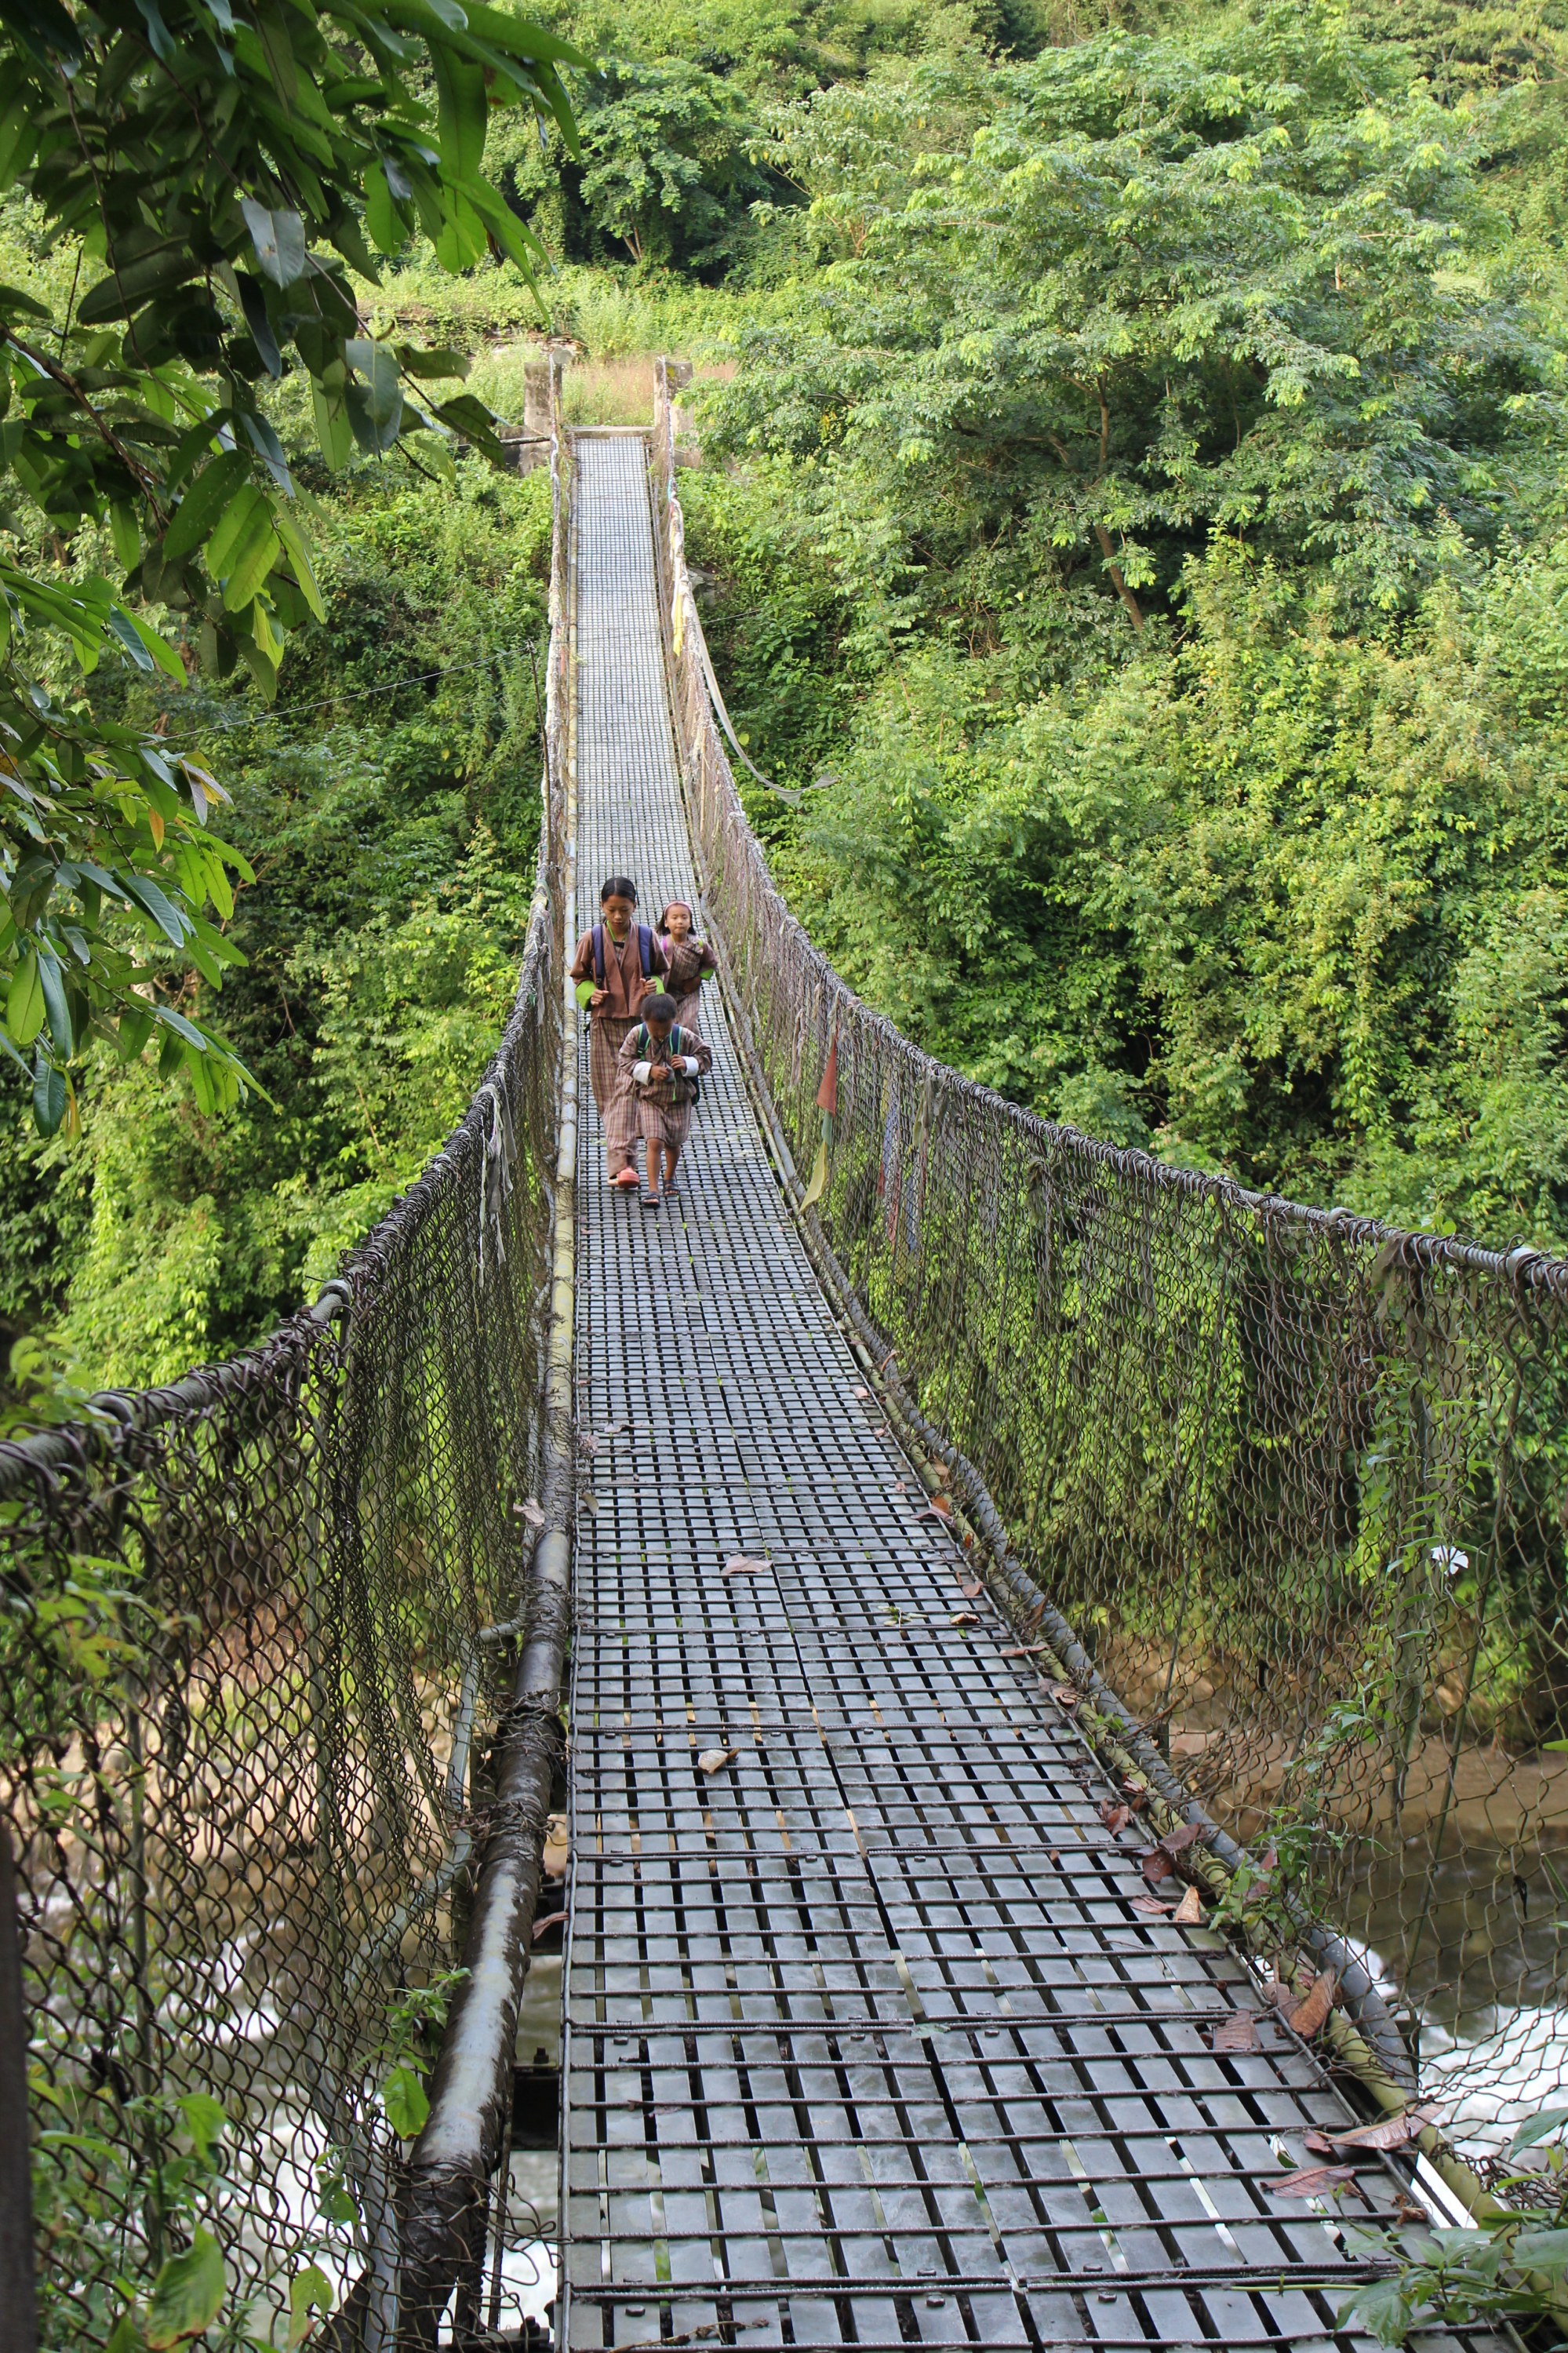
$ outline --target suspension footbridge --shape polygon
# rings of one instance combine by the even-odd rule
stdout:
[[[1275,1204],[1047,1127],[943,1071],[851,997],[786,914],[742,814],[685,556],[666,379],[654,433],[560,436],[541,881],[515,1013],[472,1110],[438,1160],[311,1308],[249,1356],[0,1453],[13,1552],[5,1761],[18,1969],[0,1952],[0,2061],[31,2048],[36,2163],[8,2175],[4,2276],[17,2346],[103,2343],[128,2309],[145,2331],[172,2264],[222,2262],[211,2327],[349,2348],[694,2345],[1360,2348],[1372,2340],[1350,2307],[1426,2223],[1487,2210],[1478,2156],[1444,2134],[1472,2079],[1426,2073],[1412,2022],[1469,1968],[1443,1923],[1443,1857],[1479,1850],[1468,1760],[1499,1728],[1498,1660],[1524,1655],[1521,1558],[1553,1567],[1562,1538],[1548,1449],[1568,1290],[1563,1269]],[[675,1194],[653,1215],[606,1187],[564,962],[603,876],[626,871],[649,905],[690,899],[721,954],[700,1018],[715,1064]],[[1493,1884],[1542,1869],[1558,1830],[1556,1783],[1516,1770]],[[517,2298],[517,2149],[557,2138],[558,2214],[531,2228],[542,2284],[527,2319]],[[1266,1815],[1300,1821],[1300,1759],[1314,1759],[1319,1918],[1269,1847]],[[1409,1929],[1392,1976],[1335,1930],[1372,1922],[1354,1883],[1375,1874]],[[531,1957],[562,1935],[559,2068],[520,2012]],[[1473,2075],[1501,2084],[1519,2001],[1495,1963]],[[1396,1697],[1349,1738],[1333,1708],[1379,1644]],[[1537,1957],[1534,2018],[1557,2003]]]

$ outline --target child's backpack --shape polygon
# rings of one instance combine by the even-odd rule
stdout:
[[[591,934],[593,956],[596,985],[601,990],[605,985],[605,926],[602,922],[594,925]],[[652,979],[651,954],[654,935],[649,926],[639,924],[637,928],[641,975],[645,982]]]
[[[639,1023],[633,1036],[637,1060],[649,1059],[649,1050],[653,1041],[646,1023]],[[685,1034],[679,1024],[674,1024],[665,1043],[671,1057],[686,1052]],[[691,1088],[690,1101],[693,1110],[700,1105],[701,1098],[700,1079],[696,1074],[680,1073],[680,1081]]]

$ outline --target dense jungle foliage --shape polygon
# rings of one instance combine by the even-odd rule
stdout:
[[[484,169],[551,258],[537,301],[514,262],[413,250],[357,287],[366,328],[456,346],[481,400],[519,416],[524,356],[546,327],[574,345],[576,414],[641,417],[652,350],[689,353],[705,465],[682,479],[715,656],[752,755],[799,803],[751,788],[752,811],[801,916],[858,987],[935,1051],[1052,1116],[1261,1187],[1492,1239],[1568,1244],[1568,909],[1561,844],[1568,665],[1568,524],[1563,483],[1566,0],[1528,7],[1162,5],[1162,0],[636,0],[531,10],[604,67],[569,76],[582,152],[523,108],[491,118]],[[531,888],[538,748],[529,648],[543,628],[545,488],[462,454],[447,488],[394,449],[317,454],[308,390],[289,368],[259,397],[293,466],[324,612],[282,648],[271,707],[246,670],[185,687],[104,662],[88,687],[101,710],[194,746],[234,797],[222,831],[254,870],[222,932],[247,960],[223,975],[222,1031],[258,1084],[236,1105],[206,1100],[192,1073],[89,1041],[72,1070],[77,1115],[44,1139],[15,1080],[0,1146],[0,1327],[83,1385],[162,1378],[265,1329],[416,1172],[472,1089],[505,1005]],[[65,534],[23,497],[4,518],[5,546],[79,579],[117,570],[107,527]],[[75,265],[17,192],[0,217],[0,279],[37,289]],[[156,988],[195,1022],[213,1017],[214,986],[169,946]]]

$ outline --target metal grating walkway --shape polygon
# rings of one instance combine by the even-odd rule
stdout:
[[[857,1375],[782,1207],[710,984],[701,1026],[716,1054],[676,1202],[653,1214],[606,1192],[583,1050],[577,1366],[580,1429],[595,1433],[577,1530],[561,2342],[574,2348],[634,2345],[1352,2346],[1335,2317],[1354,2280],[1342,2222],[1394,2209],[1394,2175],[1368,2169],[1334,2215],[1267,2188],[1302,2158],[1302,2128],[1348,2120],[1307,2055],[1266,2021],[1258,2056],[1215,2055],[1213,2027],[1253,1989],[1217,1936],[1140,1916],[1137,1825],[1113,1837],[1096,1812],[1110,1786],[985,1601],[964,1601],[950,1543],[917,1522],[919,1482],[856,1394]],[[647,911],[694,891],[665,699],[643,444],[579,438],[575,565],[580,892],[584,911],[608,871],[631,871]],[[723,1577],[734,1554],[768,1556],[767,1576]],[[699,1756],[733,1746],[736,1760],[708,1778]]]

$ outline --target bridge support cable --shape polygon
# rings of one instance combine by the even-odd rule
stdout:
[[[1406,2190],[1392,2167],[1372,2166],[1332,2210],[1275,2196],[1308,2134],[1352,2123],[1319,2059],[1276,2021],[1254,1976],[1217,1934],[1154,1911],[1139,1855],[1149,1841],[1079,1725],[1077,1692],[1048,1692],[903,1452],[817,1282],[752,1111],[724,1001],[710,993],[700,1020],[716,1059],[674,1199],[652,1214],[610,1191],[586,1128],[578,1156],[577,1399],[583,1468],[574,1566],[561,2340],[569,2348],[696,2343],[1286,2346],[1343,2342],[1336,2312],[1374,2265],[1349,2224],[1393,2221]],[[646,458],[635,442],[577,436],[578,839],[584,883],[630,871],[648,909],[697,890],[670,717]]]

